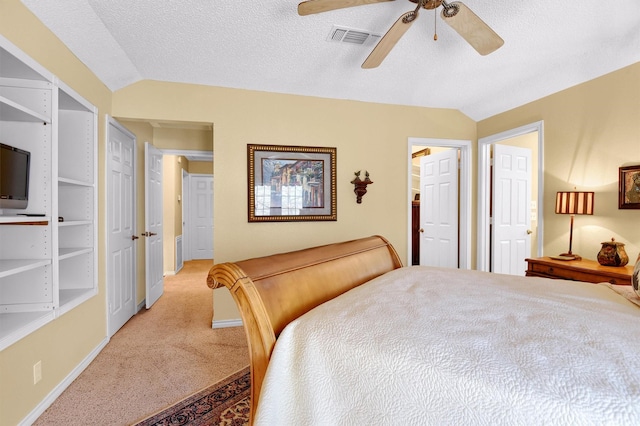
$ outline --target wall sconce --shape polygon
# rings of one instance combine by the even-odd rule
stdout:
[[[570,214],[570,232],[569,251],[558,256],[553,256],[554,259],[565,260],[578,260],[582,259],[581,256],[572,253],[572,241],[574,217],[576,214],[585,215],[593,215],[594,209],[594,192],[584,192],[571,191],[567,192],[557,192],[555,212],[557,214]]]
[[[374,183],[370,180],[368,171],[365,171],[365,179],[363,180],[360,179],[360,175],[361,171],[358,171],[354,173],[356,177],[351,182],[354,186],[354,192],[356,195],[358,204],[362,203],[362,197],[366,194],[367,190],[367,185]]]

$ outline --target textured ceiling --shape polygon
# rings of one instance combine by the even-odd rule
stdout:
[[[326,41],[333,25],[384,34],[401,14],[414,9],[415,4],[405,0],[354,7],[302,17],[297,15],[297,0],[276,0],[257,2],[240,2],[236,0],[55,0],[23,0],[24,4],[47,26],[113,91],[144,79],[189,83],[274,92],[383,103],[458,109],[475,120],[480,120],[640,61],[640,3],[636,0],[605,2],[599,0],[561,1],[465,0],[466,4],[505,40],[504,46],[488,56],[481,56],[432,11],[421,11],[417,20],[378,68],[365,70],[360,67],[373,47]],[[433,40],[435,22],[439,40]]]

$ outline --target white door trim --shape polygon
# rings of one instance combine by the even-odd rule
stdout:
[[[192,158],[197,157],[197,161],[213,161],[214,156],[213,151],[193,150],[171,149],[161,149],[163,155],[170,155],[190,157]]]
[[[538,192],[537,209],[538,213],[537,220],[537,256],[542,256],[543,238],[543,206],[544,190],[543,181],[544,159],[544,121],[539,121],[482,138],[478,139],[478,230],[477,253],[477,269],[483,271],[490,271],[490,229],[489,225],[490,215],[490,187],[491,183],[490,176],[490,153],[491,145],[501,141],[530,133],[537,132],[538,136]]]
[[[408,183],[407,192],[407,226],[408,232],[406,265],[411,265],[412,235],[412,228],[411,230],[412,218],[411,206],[412,196],[411,190],[412,182],[412,146],[439,147],[445,147],[456,148],[460,150],[460,223],[459,231],[460,233],[460,243],[459,247],[460,255],[460,269],[471,269],[471,191],[472,183],[471,178],[472,174],[471,165],[471,140],[463,140],[422,138],[408,137],[407,174]]]
[[[190,194],[189,190],[190,186],[190,175],[184,168],[182,171],[182,203],[182,230],[183,242],[182,246],[183,261],[192,260],[192,257],[190,247],[191,242],[190,240],[191,236],[189,231],[189,227],[184,225],[189,224],[190,204]]]

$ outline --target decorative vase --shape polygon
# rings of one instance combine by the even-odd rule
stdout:
[[[597,256],[597,259],[600,264],[604,266],[624,266],[628,263],[629,259],[624,248],[625,244],[624,243],[616,242],[613,237],[610,242],[602,242],[602,247],[600,251]]]

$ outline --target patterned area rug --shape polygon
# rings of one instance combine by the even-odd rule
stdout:
[[[243,426],[249,423],[250,406],[249,402],[251,381],[249,367],[246,367],[221,381],[192,395],[177,403],[135,424],[134,426],[169,426],[180,425],[197,426],[224,425]]]

